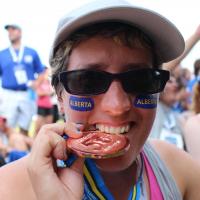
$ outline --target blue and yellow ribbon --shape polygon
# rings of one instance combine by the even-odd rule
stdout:
[[[85,188],[84,192],[86,196],[89,196],[93,195],[93,198],[89,198],[89,199],[94,200],[114,200],[114,198],[106,186],[104,182],[102,177],[101,177],[100,173],[95,164],[91,159],[86,159],[85,165],[84,168],[84,172]],[[137,184],[135,184],[131,190],[129,195],[128,200],[139,200],[141,191],[140,186],[140,182],[142,179],[142,173],[140,173],[139,180],[138,178]],[[143,164],[142,167],[141,172],[143,168]]]

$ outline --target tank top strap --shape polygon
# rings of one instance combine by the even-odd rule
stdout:
[[[178,187],[171,173],[164,162],[150,144],[147,142],[144,146],[143,150],[143,154],[146,161],[145,162],[145,166],[149,171],[151,173],[149,178],[150,178],[149,182],[150,182],[150,186],[154,186],[151,183],[152,180],[156,180],[157,183],[159,187],[164,200],[173,200],[182,199],[182,196]],[[156,199],[154,198],[153,198],[151,199]],[[153,172],[153,176],[152,174]]]
[[[164,200],[163,197],[162,193],[161,192],[160,187],[155,176],[151,166],[149,162],[146,157],[146,156],[142,151],[142,155],[144,162],[145,168],[147,173],[147,177],[149,182],[150,192],[150,199],[157,200]]]

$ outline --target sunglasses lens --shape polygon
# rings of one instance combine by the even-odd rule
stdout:
[[[64,86],[66,90],[67,91],[72,94],[77,95],[85,95],[83,96],[92,95],[96,95],[105,92],[107,88],[109,85],[109,79],[103,72],[88,70],[75,70],[77,71],[62,72],[60,75],[60,80]]]
[[[100,94],[106,92],[109,87],[112,80],[116,78],[122,82],[123,87],[126,92],[134,94],[152,94],[161,92],[164,88],[166,83],[169,79],[169,72],[164,70],[148,68],[143,69],[137,69],[130,71],[118,74],[110,74],[106,72],[101,71],[89,70],[80,70],[64,72],[60,73],[60,78],[59,76],[61,82],[64,86],[67,92],[71,93],[70,94],[87,96]]]
[[[148,68],[150,69],[143,69],[130,71],[125,74],[124,73],[123,82],[123,86],[125,90],[126,91],[130,93],[147,94],[152,94],[160,92],[163,90],[166,83],[169,78],[169,72],[167,71],[156,69],[152,69]]]

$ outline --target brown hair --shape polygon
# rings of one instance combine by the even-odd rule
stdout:
[[[197,59],[194,64],[194,72],[195,76],[198,76],[200,69],[200,59]]]
[[[191,108],[196,114],[199,113],[200,113],[200,82],[197,82],[194,87],[193,89],[193,93],[192,102]]]

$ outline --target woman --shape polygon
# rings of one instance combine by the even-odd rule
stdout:
[[[68,16],[61,21],[54,43],[50,60],[53,71],[53,85],[56,90],[61,110],[65,114],[66,122],[43,126],[36,138],[30,156],[0,170],[1,180],[6,180],[0,190],[1,198],[6,199],[39,199],[43,200],[68,199],[136,199],[199,199],[199,186],[200,170],[198,165],[185,153],[168,144],[154,141],[151,145],[146,142],[155,116],[157,101],[157,93],[162,91],[166,82],[169,78],[169,72],[157,68],[163,63],[180,55],[184,48],[183,39],[175,27],[165,19],[153,12],[133,7],[124,1],[97,1],[71,13],[73,17]],[[120,156],[103,159],[86,159],[84,164],[84,158],[77,156],[75,162],[67,163],[67,167],[57,167],[55,160],[67,160],[71,159],[65,143],[76,138],[82,138],[85,131],[89,131],[95,129],[114,137],[128,138],[128,147]],[[97,138],[96,147],[101,148]],[[82,152],[82,156],[87,153],[87,148]],[[68,139],[62,138],[65,133]],[[18,181],[17,188],[14,182]]]

